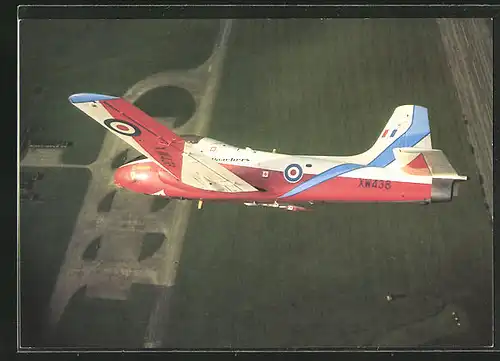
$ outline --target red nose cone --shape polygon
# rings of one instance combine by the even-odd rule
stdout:
[[[116,187],[123,188],[127,184],[130,182],[130,169],[127,167],[121,167],[116,170],[114,174],[114,183]]]
[[[162,184],[157,175],[157,171],[154,167],[154,163],[150,162],[143,162],[138,164],[127,164],[117,169],[114,175],[114,184],[118,187],[122,187],[134,192],[148,194],[152,194],[162,187]]]

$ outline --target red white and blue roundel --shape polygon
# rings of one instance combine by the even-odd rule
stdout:
[[[129,136],[137,136],[141,134],[141,130],[136,126],[135,125],[125,121],[111,118],[109,119],[104,120],[104,124],[109,128],[114,131],[122,135]]]
[[[290,183],[294,183],[299,182],[303,175],[303,170],[299,164],[290,164],[285,168],[284,172],[284,176],[286,180]]]

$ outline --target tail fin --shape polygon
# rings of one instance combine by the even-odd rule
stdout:
[[[393,152],[394,148],[415,147],[426,149],[432,149],[431,135],[427,108],[415,105],[403,105],[396,108],[385,127],[384,127],[377,140],[371,148],[358,156],[361,162],[370,166],[385,167],[392,163],[395,160]]]

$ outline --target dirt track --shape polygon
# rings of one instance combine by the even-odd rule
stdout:
[[[455,84],[458,97],[462,107],[463,119],[467,126],[469,142],[473,150],[488,209],[493,218],[493,162],[492,157],[493,133],[493,57],[492,34],[488,28],[487,19],[437,19],[444,47]]]

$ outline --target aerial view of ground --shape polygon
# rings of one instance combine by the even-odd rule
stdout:
[[[34,185],[42,200],[21,202],[20,240],[21,282],[21,345],[26,346],[160,347],[167,348],[243,348],[405,346],[489,346],[492,341],[492,276],[491,153],[491,74],[487,74],[488,50],[480,35],[487,25],[480,23],[440,23],[433,19],[388,19],[284,20],[133,20],[31,20],[21,23],[21,123],[33,128],[31,142],[73,141],[67,151],[30,149],[21,164],[23,173],[43,172],[45,176]],[[370,147],[397,106],[412,103],[428,107],[433,147],[443,150],[458,172],[470,177],[451,203],[424,205],[408,204],[320,204],[305,214],[207,201],[200,211],[193,202],[161,200],[112,188],[112,169],[137,155],[68,103],[67,96],[78,91],[123,95],[180,134],[202,134],[235,145],[292,154],[345,155],[359,153]],[[469,66],[476,68],[474,81],[459,77],[456,71]],[[451,61],[479,46],[484,56]],[[149,83],[168,78],[179,79],[150,91]],[[466,35],[468,46],[457,46]]]
[[[21,313],[21,344],[28,346],[48,344],[46,328],[50,297],[84,197],[90,172],[76,168],[81,164],[89,164],[95,161],[103,142],[105,130],[88,120],[68,103],[68,96],[76,92],[93,91],[121,95],[130,87],[147,76],[168,69],[189,69],[201,63],[210,55],[219,26],[219,21],[143,21],[137,20],[109,22],[104,20],[28,20],[20,22],[21,102],[21,127],[31,127],[31,143],[70,141],[75,145],[61,152],[54,150],[30,150],[22,164],[41,166],[45,160],[51,166],[60,162],[69,166],[63,169],[36,168],[45,174],[44,179],[36,183],[35,190],[41,194],[42,202],[21,202],[20,223],[21,298],[23,306]],[[152,105],[147,96],[141,99],[145,110],[160,111],[169,116],[183,115],[186,111],[184,92],[165,90],[159,94],[170,96]],[[92,329],[76,327],[70,329],[92,336],[97,326]],[[97,303],[99,307],[113,301],[86,299],[87,303]],[[85,339],[73,338],[68,344],[85,343]],[[72,336],[71,332],[62,332],[66,337],[60,343]],[[22,167],[30,175],[35,169]],[[172,109],[172,105],[180,102],[182,106]],[[101,345],[106,345],[106,339],[100,339]],[[87,313],[82,311],[83,317],[87,318]]]
[[[371,345],[384,340],[385,333],[439,313],[448,304],[466,305],[470,320],[469,342],[480,344],[491,339],[491,262],[492,232],[467,138],[466,130],[436,23],[432,20],[352,20],[326,21],[290,20],[286,21],[239,21],[233,31],[209,136],[232,144],[296,154],[356,154],[370,147],[395,107],[402,104],[420,104],[429,107],[433,145],[445,151],[452,163],[471,178],[454,203],[425,207],[410,205],[327,205],[305,215],[287,214],[216,204],[207,205],[202,212],[195,212],[190,222],[181,259],[173,310],[170,347],[258,347]],[[390,305],[384,298],[389,292],[406,295]],[[444,328],[443,334],[453,332]]]

